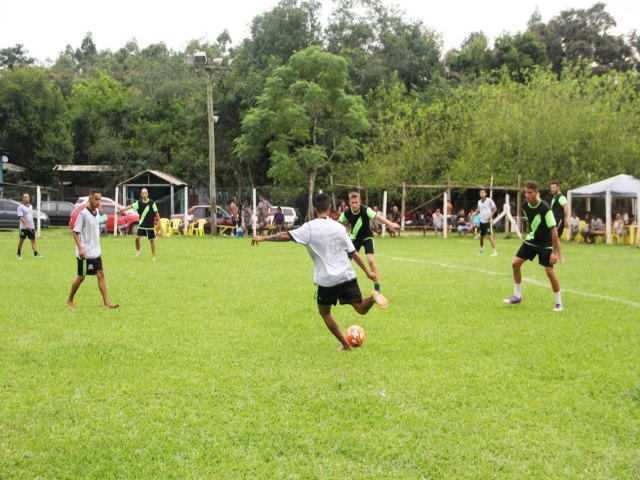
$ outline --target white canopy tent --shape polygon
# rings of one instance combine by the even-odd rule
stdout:
[[[638,217],[638,208],[640,204],[640,179],[637,179],[630,175],[621,174],[583,187],[570,190],[566,193],[569,206],[569,215],[571,215],[572,203],[572,198],[584,198],[605,197],[606,221],[606,241],[608,244],[612,242],[612,210],[611,206],[613,197],[622,198],[628,198],[632,199],[633,210],[636,220]]]

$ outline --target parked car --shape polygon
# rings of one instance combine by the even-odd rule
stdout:
[[[204,227],[205,233],[211,233],[211,209],[210,205],[197,205],[189,208],[187,212],[195,216],[195,221],[202,219],[207,219]],[[217,204],[216,208],[217,214],[217,225],[232,225],[232,219],[230,213],[225,210]],[[182,220],[185,214],[173,214],[170,219],[178,218]],[[181,222],[180,226],[181,232],[183,227]]]
[[[116,215],[116,203],[111,199],[107,197],[102,197],[99,206],[99,210],[103,213],[107,215],[107,233],[114,233],[114,224],[117,224]],[[130,209],[123,212],[119,223],[126,233],[136,234],[139,222],[139,215],[134,209]],[[71,215],[68,223],[71,229],[75,224],[79,211],[88,206],[88,197],[80,197],[76,203],[76,206]],[[124,207],[121,205],[117,204],[118,210]]]
[[[62,201],[43,201],[40,206],[40,210],[48,215],[50,220],[50,225],[55,226],[65,226],[69,224],[71,214],[75,208],[74,203]]]
[[[5,198],[0,198],[0,228],[18,228],[20,222],[17,215],[18,206],[20,205],[20,202]],[[50,220],[46,213],[41,211],[40,214],[41,228],[48,228],[50,225]],[[37,229],[37,223],[36,210],[34,207],[34,225]]]

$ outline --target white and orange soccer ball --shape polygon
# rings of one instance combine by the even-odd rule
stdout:
[[[366,332],[361,326],[357,325],[349,326],[345,332],[345,337],[347,341],[352,347],[356,347],[361,345],[365,340],[366,336]]]

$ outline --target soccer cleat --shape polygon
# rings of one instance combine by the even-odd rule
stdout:
[[[136,260],[139,258],[140,254],[140,252],[138,252],[134,255],[133,259]]]
[[[480,249],[478,253],[478,255],[482,255],[484,253],[483,249]]]
[[[498,252],[497,251],[493,251],[490,256],[495,257],[493,256],[498,256]]]
[[[381,309],[387,309],[388,305],[388,300],[379,292],[374,290],[371,294],[372,297],[375,303],[379,305]]]
[[[34,258],[39,259],[45,258],[41,255],[39,254],[38,254],[34,256]]]
[[[514,296],[511,297],[503,300],[503,303],[508,304],[521,304],[522,302],[522,301],[521,297],[518,297],[514,295]]]
[[[22,260],[22,256],[20,255],[16,255],[16,257],[18,260]]]
[[[564,307],[563,308],[563,304],[559,303],[558,302],[555,306],[554,311],[559,312],[563,311]]]

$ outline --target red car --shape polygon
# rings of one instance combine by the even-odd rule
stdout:
[[[114,233],[114,228],[116,204],[113,200],[107,197],[102,197],[98,208],[102,213],[107,215],[107,233]],[[132,209],[131,209],[124,212],[118,220],[118,224],[127,233],[135,234],[137,231],[139,220],[139,214]],[[76,202],[76,207],[71,214],[69,224],[70,228],[74,228],[78,213],[84,208],[88,207],[88,197],[80,197]],[[118,209],[123,207],[118,205]]]

